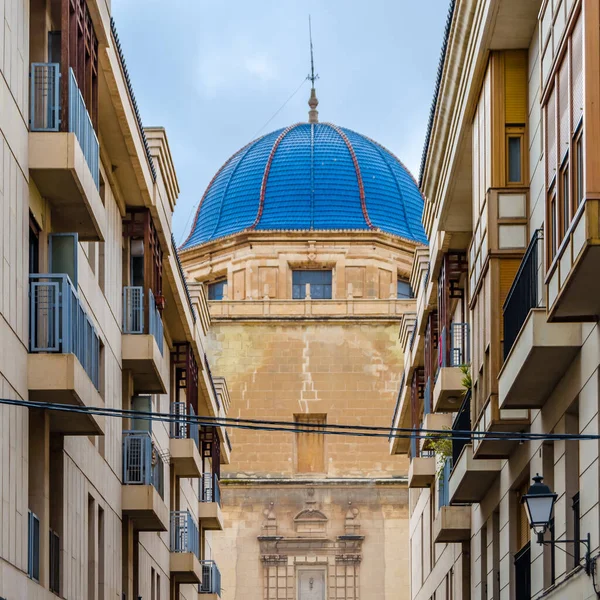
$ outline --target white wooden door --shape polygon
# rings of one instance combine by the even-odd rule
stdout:
[[[325,569],[316,569],[314,570],[298,570],[298,590],[299,588],[298,600],[325,600]]]

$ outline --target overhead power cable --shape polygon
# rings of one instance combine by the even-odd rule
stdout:
[[[400,439],[427,439],[433,436],[458,441],[471,441],[479,439],[490,441],[557,441],[561,440],[572,441],[600,440],[600,434],[570,434],[498,432],[484,432],[465,430],[447,430],[392,428],[369,426],[334,424],[323,424],[277,421],[242,419],[189,415],[180,415],[157,412],[142,412],[129,409],[123,409],[77,406],[67,404],[9,399],[0,399],[0,404],[18,406],[24,408],[83,414],[171,423],[187,422],[208,427],[226,427],[250,430],[295,433],[310,433],[318,435],[334,435],[388,438],[392,435]]]

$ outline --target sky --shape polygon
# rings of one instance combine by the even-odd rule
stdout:
[[[433,93],[449,0],[168,0],[112,0],[112,9],[144,126],[165,126],[181,190],[172,224],[176,241],[181,244],[189,232],[198,203],[216,171],[236,151],[258,136],[308,118],[310,55],[307,17],[311,14],[319,116],[320,120],[331,122],[369,136],[395,153],[417,178]]]

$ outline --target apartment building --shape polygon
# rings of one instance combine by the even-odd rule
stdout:
[[[171,219],[179,190],[165,130],[143,128],[108,2],[92,0],[6,0],[0,4],[0,314],[0,398],[16,402],[0,406],[0,597],[7,600],[65,598],[146,600],[220,597],[220,573],[211,553],[212,536],[223,528],[219,489],[220,464],[230,460],[231,446],[225,428],[200,424],[193,416],[223,417],[229,408],[225,379],[212,376],[205,352],[210,316],[203,288],[188,292],[171,233]]]
[[[596,598],[600,525],[598,440],[561,439],[562,434],[598,433],[599,386],[598,269],[598,166],[600,6],[596,0],[456,0],[451,3],[419,184],[425,198],[424,223],[430,247],[417,253],[411,281],[417,295],[416,313],[403,321],[407,348],[404,374],[393,425],[414,430],[453,431],[451,443],[432,436],[390,439],[391,453],[409,455],[411,581],[412,599],[455,599]],[[523,500],[538,473],[557,499],[542,541],[531,530]],[[535,439],[518,439],[525,434],[541,434]]]

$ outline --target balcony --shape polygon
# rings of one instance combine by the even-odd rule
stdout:
[[[521,433],[528,431],[530,426],[530,418],[529,409],[517,408],[508,409],[499,407],[498,395],[492,394],[488,399],[472,430],[480,434],[473,439],[473,451],[476,458],[508,458],[518,443],[515,436],[499,436],[494,434]]]
[[[471,538],[471,506],[441,506],[433,524],[433,537],[435,543],[455,543],[467,541]]]
[[[501,409],[541,408],[545,401],[564,374],[582,345],[582,332],[580,323],[548,323],[545,309],[543,273],[543,233],[540,229],[535,234],[527,250],[504,305],[504,347],[505,361],[499,376],[499,403]]]
[[[202,572],[202,582],[199,587],[198,593],[204,595],[204,600],[217,600],[221,595],[221,574],[215,561],[209,560],[201,560]]]
[[[434,453],[428,453],[411,459],[409,467],[408,480],[408,488],[427,488],[431,486],[435,479],[436,471],[436,458]]]
[[[169,377],[168,370],[168,362],[163,357],[163,346],[164,340],[162,319],[150,288],[145,295],[142,286],[125,286],[123,290],[123,321],[122,352],[123,368],[132,371],[136,393],[167,393]]]
[[[170,459],[175,471],[178,476],[183,477],[195,478],[199,477],[202,471],[202,461],[199,450],[199,427],[195,419],[195,414],[192,405],[185,402],[172,402],[171,407],[170,440]]]
[[[123,470],[122,507],[123,515],[132,519],[136,530],[141,531],[166,531],[169,523],[169,516],[167,508],[164,502],[164,464],[158,449],[152,441],[151,434],[147,431],[123,431]]]
[[[435,543],[454,543],[470,540],[471,520],[471,510],[469,506],[450,506],[449,501],[450,497],[449,482],[453,462],[451,457],[447,457],[438,478],[437,492],[438,502],[438,513],[433,524],[433,537]]]
[[[171,511],[170,520],[170,572],[178,583],[200,583],[202,579],[202,567],[199,559],[200,541],[198,527],[190,512],[186,511]]]
[[[583,201],[576,213],[563,241],[557,251],[557,255],[548,269],[547,277],[548,319],[553,322],[597,321],[600,310],[600,280],[597,266],[600,260],[600,221],[598,217],[600,200],[587,198]]]
[[[433,412],[455,412],[460,404],[465,392],[462,381],[464,377],[460,367],[470,363],[469,323],[451,323],[449,333],[445,326],[441,333],[440,340],[441,348],[440,355],[441,361],[433,391]]]
[[[502,462],[498,459],[474,459],[472,444],[466,444],[453,468],[449,481],[449,504],[467,504],[480,502],[494,482],[500,471]]]
[[[81,240],[92,241],[103,241],[106,224],[105,213],[99,191],[99,146],[97,137],[72,70],[68,74],[69,80],[68,109],[69,121],[64,127],[60,122],[61,107],[60,88],[60,65],[56,63],[32,63],[31,67],[30,90],[29,170],[40,194],[52,204],[52,225],[55,232],[77,232]]]
[[[223,530],[223,517],[221,507],[221,503],[219,479],[216,473],[204,473],[199,482],[199,501],[198,514],[200,523],[203,529],[208,530]]]
[[[29,315],[30,323],[28,373],[29,398],[34,401],[66,404],[73,407],[75,411],[49,410],[51,431],[67,435],[104,435],[104,416],[91,414],[82,409],[104,409],[104,402],[99,392],[100,384],[100,344],[98,335],[68,275],[64,274],[30,274],[29,295]]]

